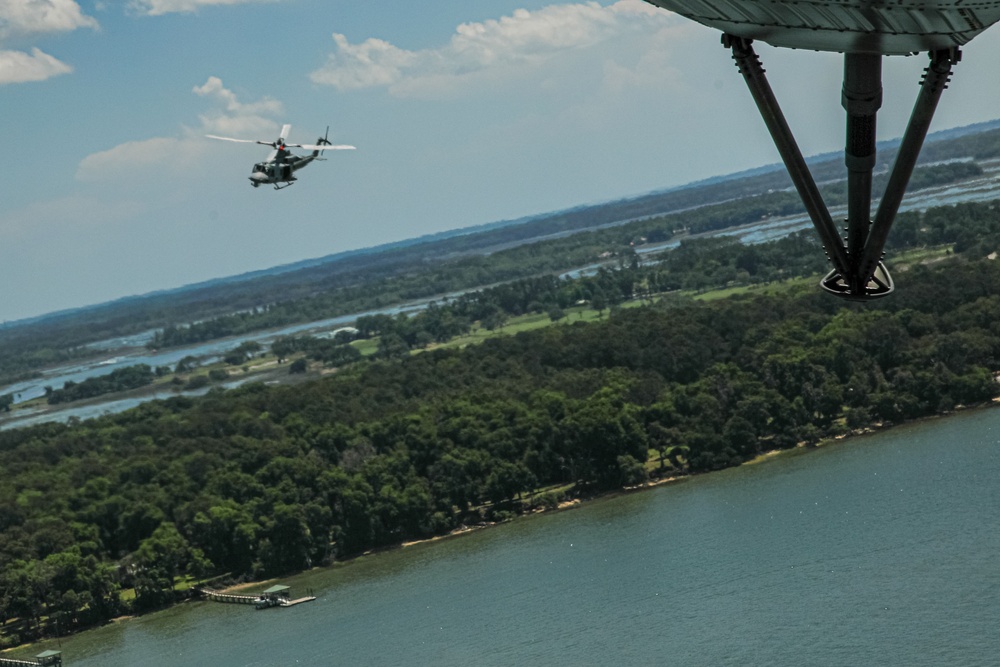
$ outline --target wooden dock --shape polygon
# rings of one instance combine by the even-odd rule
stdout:
[[[235,595],[222,593],[206,589],[197,589],[197,591],[208,599],[214,601],[226,603],[241,604],[246,604],[255,605],[260,596],[242,595]]]
[[[46,650],[36,656],[34,661],[19,659],[0,657],[0,667],[62,667],[62,659],[60,651]]]
[[[293,600],[285,600],[280,603],[279,606],[284,607],[288,607],[293,606],[298,604],[315,600],[317,598],[314,596],[308,596],[300,598]]]
[[[313,595],[291,600],[287,597],[288,586],[276,585],[257,595],[238,595],[223,593],[204,588],[196,588],[196,592],[210,600],[225,603],[254,605],[256,609],[263,609],[273,607],[289,607],[317,599]]]

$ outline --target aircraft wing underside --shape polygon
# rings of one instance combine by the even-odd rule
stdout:
[[[775,46],[823,51],[900,55],[946,49],[963,45],[1000,19],[1000,0],[939,0],[935,1],[899,0],[646,0],[653,4],[734,36],[759,40]]]

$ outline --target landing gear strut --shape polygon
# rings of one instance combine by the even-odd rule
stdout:
[[[958,48],[932,52],[921,83],[921,88],[875,217],[871,220],[872,172],[876,163],[876,116],[882,102],[881,54],[846,53],[842,102],[847,114],[847,130],[845,160],[848,171],[848,210],[846,238],[842,237],[835,224],[782,113],[751,40],[724,34],[722,40],[724,46],[732,50],[734,60],[749,89],[834,268],[821,282],[823,289],[835,295],[854,300],[868,300],[887,295],[894,290],[892,279],[881,260],[887,236],[897,213],[941,95],[950,78],[952,67],[962,59]]]

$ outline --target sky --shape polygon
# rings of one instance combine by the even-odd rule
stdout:
[[[94,0],[0,0],[0,125],[8,155],[0,182],[0,323],[437,232],[627,197],[776,162],[779,157],[718,33],[639,0],[555,3],[548,0]],[[843,150],[844,112],[840,105],[842,58],[834,54],[782,50],[756,46],[804,154]],[[994,69],[1000,58],[1000,28],[994,27],[967,45],[931,131],[1000,118],[1000,87]],[[263,146],[214,141],[205,134],[273,141],[284,123],[292,124],[291,142],[314,143],[328,128],[331,142],[357,146],[357,150],[332,152],[298,173],[299,182],[284,191],[249,187],[250,168],[271,150]],[[879,139],[901,136],[927,56],[887,58],[884,66],[885,103],[879,117]]]

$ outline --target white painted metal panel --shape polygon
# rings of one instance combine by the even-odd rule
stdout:
[[[906,54],[962,46],[984,30],[1000,20],[1000,0],[939,0],[935,1],[907,0],[646,0],[653,4],[729,34],[763,41],[776,46],[826,51]]]

